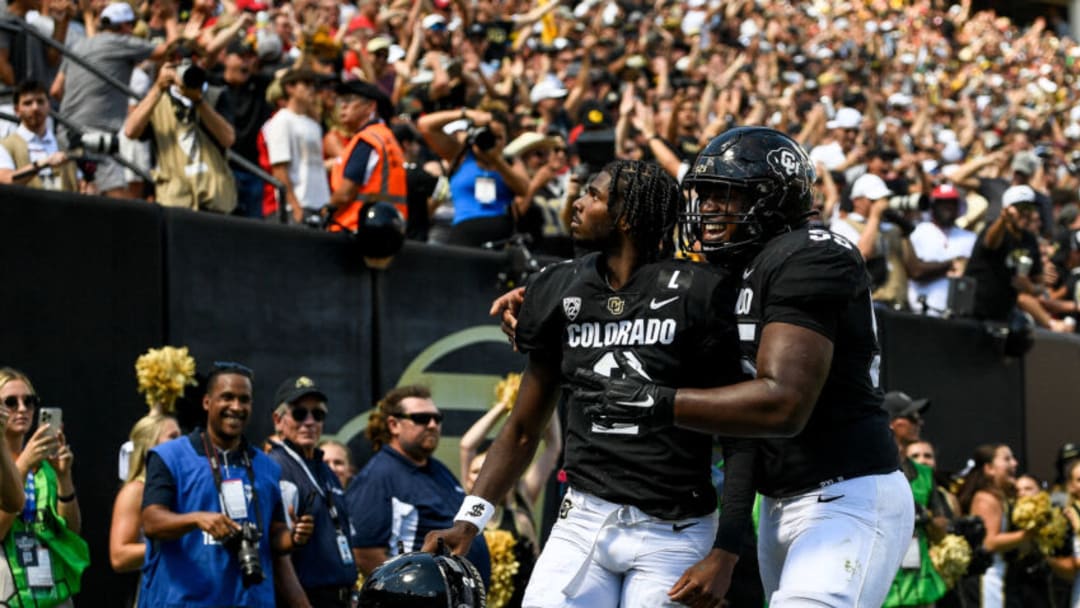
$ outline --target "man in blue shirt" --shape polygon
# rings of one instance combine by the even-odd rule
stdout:
[[[215,365],[207,380],[203,406],[207,413],[207,429],[196,429],[191,435],[156,446],[148,455],[142,514],[144,531],[151,543],[139,599],[139,607],[177,606],[196,607],[265,607],[274,605],[272,554],[284,554],[307,542],[313,530],[310,515],[301,517],[292,531],[286,526],[279,487],[280,467],[244,439],[243,432],[252,413],[252,370],[231,363]],[[248,545],[256,544],[257,570],[249,563],[242,569],[237,550],[242,548],[237,535],[253,524],[258,540],[248,539]]]
[[[427,532],[449,527],[465,495],[463,489],[448,468],[432,456],[440,438],[442,415],[432,401],[430,391],[424,386],[403,386],[391,390],[377,405],[370,416],[366,434],[377,452],[350,484],[346,496],[349,515],[356,531],[353,544],[357,565],[365,576],[389,558],[399,553],[399,542],[405,552],[420,550]],[[490,579],[490,560],[487,547],[482,535],[478,535],[466,556],[480,572],[486,585]]]
[[[345,608],[350,605],[351,594],[357,578],[357,572],[349,540],[352,531],[345,504],[344,492],[337,477],[323,461],[322,451],[317,448],[327,411],[327,397],[308,376],[287,378],[276,391],[275,400],[278,407],[274,414],[275,427],[279,429],[282,441],[273,441],[268,455],[281,467],[282,473],[280,485],[284,502],[290,515],[310,515],[314,520],[314,530],[310,541],[290,554],[294,568],[312,608]]]

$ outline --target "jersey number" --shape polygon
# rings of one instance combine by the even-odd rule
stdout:
[[[738,315],[745,315],[749,314],[754,295],[753,290],[749,288],[744,288],[740,290],[737,299],[735,313]]]
[[[808,230],[810,240],[815,242],[830,241],[830,240],[849,250],[853,249],[853,245],[848,240],[841,236],[830,231],[818,228]]]
[[[610,377],[619,372],[619,365],[616,360],[614,352],[608,351],[603,354],[593,366],[592,371],[605,377]],[[611,427],[607,427],[595,424],[591,425],[591,432],[602,434],[639,435],[640,429],[638,425],[617,423]],[[646,380],[651,380],[637,356],[631,350],[623,351],[635,373]]]

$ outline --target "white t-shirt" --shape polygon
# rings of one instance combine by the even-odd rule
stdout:
[[[267,122],[265,133],[270,165],[287,163],[289,179],[292,183],[294,194],[305,209],[319,210],[330,201],[330,190],[326,172],[323,163],[322,133],[319,124],[308,116],[297,114],[284,107]]]
[[[927,262],[941,262],[960,257],[969,258],[977,238],[976,233],[953,226],[945,231],[930,221],[926,221],[919,224],[909,237],[915,255],[920,259]],[[908,297],[911,310],[921,313],[922,305],[919,301],[920,296],[926,296],[927,315],[940,316],[942,310],[946,309],[949,283],[947,276],[928,281],[909,280]]]

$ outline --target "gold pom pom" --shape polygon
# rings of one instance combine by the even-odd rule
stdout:
[[[487,593],[487,605],[491,608],[501,608],[507,603],[514,593],[514,585],[513,578],[518,572],[520,565],[513,552],[517,541],[509,531],[498,529],[484,529],[484,536],[487,543],[490,555],[491,571],[491,580]]]
[[[1068,522],[1060,511],[1052,507],[1050,497],[1047,492],[1040,492],[1034,495],[1019,498],[1013,508],[1012,517],[1012,523],[1019,530],[1036,530],[1035,540],[1039,550],[1045,555],[1050,555],[1064,543],[1068,526]]]
[[[966,572],[972,556],[972,549],[963,537],[953,534],[948,534],[938,543],[930,547],[929,552],[932,564],[949,588],[953,587]]]
[[[184,394],[185,386],[195,386],[195,361],[188,353],[187,347],[178,348],[170,346],[165,346],[159,349],[151,349],[137,359],[135,366],[138,387],[138,391],[143,394],[146,401],[151,410],[157,409],[162,413],[173,413],[177,399]]]
[[[513,405],[516,401],[521,381],[521,374],[517,373],[509,373],[505,379],[499,381],[495,388],[496,405],[502,404],[508,411],[512,409]]]

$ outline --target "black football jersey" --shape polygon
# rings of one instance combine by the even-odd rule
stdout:
[[[773,238],[742,272],[742,286],[736,298],[736,314],[745,372],[756,375],[755,361],[762,330],[768,323],[781,322],[808,328],[829,338],[833,344],[833,357],[826,382],[805,428],[796,437],[762,440],[759,445],[754,478],[758,492],[771,497],[784,497],[853,477],[895,471],[899,466],[897,450],[882,405],[883,395],[878,382],[880,359],[876,322],[872,306],[870,278],[856,246],[823,228],[808,227]]]
[[[640,267],[621,290],[611,289],[601,272],[602,257],[596,253],[547,267],[528,281],[525,302],[519,314],[515,340],[521,352],[544,352],[561,358],[562,378],[569,379],[577,368],[590,369],[607,377],[619,372],[614,353],[622,351],[640,374],[661,385],[705,387],[726,384],[743,379],[733,321],[733,289],[713,267],[673,259]],[[564,465],[571,486],[617,504],[634,505],[653,516],[671,521],[713,512],[718,504],[710,473],[712,436],[672,426],[651,428],[628,424],[609,428],[593,424],[569,396]]]

